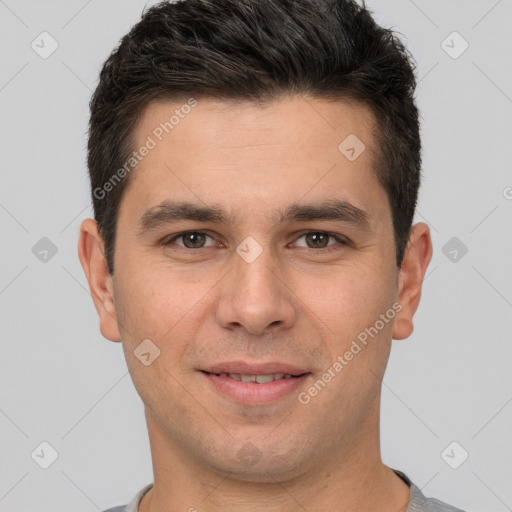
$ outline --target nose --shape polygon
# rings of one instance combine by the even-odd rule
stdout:
[[[242,326],[249,334],[259,335],[289,329],[295,321],[297,312],[293,302],[293,293],[287,285],[285,276],[278,266],[273,265],[271,252],[266,247],[254,261],[248,262],[237,254],[233,255],[233,268],[222,282],[216,313],[218,324],[225,328],[232,329]]]

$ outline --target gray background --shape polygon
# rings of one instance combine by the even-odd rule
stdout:
[[[46,1],[0,0],[1,73],[0,77],[1,139],[0,229],[2,234],[0,276],[0,310],[3,339],[0,369],[0,511],[94,511],[125,503],[144,485],[152,481],[151,461],[142,404],[127,372],[121,345],[104,340],[77,254],[79,221],[91,215],[85,160],[88,102],[102,64],[119,39],[140,18],[144,0],[62,0]],[[423,116],[424,178],[416,220],[430,223],[435,253],[428,271],[412,337],[395,342],[383,386],[382,405],[382,451],[384,463],[406,472],[427,496],[434,496],[470,511],[512,511],[512,388],[511,384],[512,280],[512,175],[510,162],[512,101],[512,1],[373,0],[368,3],[380,23],[397,29],[418,62],[418,103]],[[41,53],[52,48],[44,30],[59,43],[56,51],[45,60],[30,47],[33,40]],[[42,443],[47,441],[59,456],[47,470],[39,465],[51,462],[51,449]],[[460,56],[464,42],[454,31],[470,44]],[[47,237],[58,251],[54,252],[43,237]],[[462,464],[464,449],[470,455]]]

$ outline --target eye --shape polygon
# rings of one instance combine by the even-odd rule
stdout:
[[[204,232],[200,231],[188,231],[175,235],[162,244],[166,246],[174,244],[190,250],[216,246],[216,242],[211,236]],[[318,249],[335,250],[339,244],[346,245],[347,241],[340,237],[332,234],[321,231],[310,231],[299,236],[297,240],[304,238],[307,245],[297,245],[307,249]],[[208,245],[204,244],[208,238],[213,241]],[[330,238],[335,243],[329,243]],[[176,243],[179,239],[183,243]]]
[[[299,240],[304,237],[305,239],[307,246],[300,246],[310,249],[326,249],[330,250],[331,247],[337,243],[331,244],[328,243],[329,238],[335,240],[335,241],[344,245],[346,244],[345,240],[339,237],[332,234],[320,231],[312,231],[307,233],[302,234],[297,240]]]
[[[176,244],[188,249],[199,249],[205,247],[204,243],[206,238],[209,238],[213,240],[213,238],[205,233],[200,231],[189,231],[177,235],[173,237],[164,243],[164,245],[169,245],[175,243],[175,241],[181,239],[184,244]],[[210,245],[211,246],[215,245],[215,243]]]

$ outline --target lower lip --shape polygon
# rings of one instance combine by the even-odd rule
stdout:
[[[235,380],[229,377],[223,377],[212,374],[201,372],[215,388],[219,392],[233,399],[237,402],[246,405],[267,405],[295,392],[302,386],[310,374],[309,373],[287,379],[281,379],[268,383],[259,384],[252,382],[247,383]]]

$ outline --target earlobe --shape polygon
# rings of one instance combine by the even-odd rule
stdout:
[[[99,316],[100,324],[100,330],[103,336],[111,341],[121,341],[121,336],[119,331],[113,293],[113,284],[112,277],[109,272],[104,252],[104,243],[102,238],[98,231],[97,223],[92,219],[86,219],[81,223],[78,247],[79,258],[87,279],[92,299]]]
[[[398,301],[402,308],[396,317],[392,337],[398,340],[408,338],[412,333],[414,328],[413,323],[413,317],[419,305],[423,281],[428,266],[432,256],[432,245],[429,226],[424,223],[418,223],[412,227],[409,239],[402,264],[399,273],[399,284]]]

